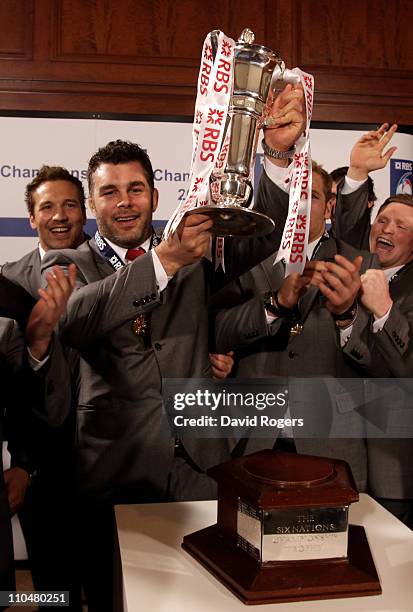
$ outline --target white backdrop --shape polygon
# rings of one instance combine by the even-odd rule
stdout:
[[[134,141],[146,148],[153,164],[157,186],[160,192],[160,204],[155,216],[156,220],[164,220],[168,218],[184,194],[189,170],[192,146],[191,123],[84,119],[0,117],[0,183],[1,191],[0,226],[0,263],[17,259],[33,248],[36,242],[29,227],[24,200],[24,188],[42,164],[63,165],[82,179],[86,176],[87,161],[97,148],[111,140],[119,138]],[[352,145],[363,132],[350,130],[311,129],[312,156],[328,170],[347,164]],[[413,160],[413,135],[395,134],[394,141],[398,148],[395,157],[404,160]],[[374,173],[376,192],[382,202],[390,193],[390,171],[387,167],[384,171]]]

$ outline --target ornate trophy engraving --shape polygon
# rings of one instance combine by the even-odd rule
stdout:
[[[272,84],[277,80],[299,83],[299,76],[285,69],[285,64],[278,55],[266,47],[254,44],[254,33],[246,28],[242,33],[234,49],[233,70],[233,88],[220,155],[210,178],[210,194],[213,204],[202,206],[202,210],[193,209],[188,213],[201,212],[214,220],[213,233],[220,236],[239,236],[264,235],[271,232],[274,226],[273,220],[249,207],[252,196],[252,179],[260,129],[265,119],[267,101]],[[212,50],[216,52],[214,41],[215,32],[211,32]]]

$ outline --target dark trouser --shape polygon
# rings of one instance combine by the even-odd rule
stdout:
[[[297,453],[294,438],[286,437],[281,437],[279,436],[274,444],[273,449],[282,452],[288,452]]]
[[[376,498],[376,501],[380,503],[384,507],[401,521],[407,525],[411,529],[413,529],[413,500],[397,500],[381,498]]]
[[[85,502],[79,509],[79,531],[81,555],[81,567],[82,581],[87,601],[89,612],[117,612],[123,608],[123,591],[121,565],[114,511],[112,504],[96,504]]]
[[[24,505],[19,513],[19,517],[25,539],[35,591],[69,591],[69,598],[70,606],[66,609],[75,612],[81,611],[81,591],[78,567],[80,554],[77,548],[77,532],[76,509],[74,494],[71,486],[66,482],[67,488],[63,490],[63,484],[51,478],[39,475],[38,480],[33,482],[27,491]],[[61,607],[39,607],[45,610],[61,610]]]
[[[217,483],[205,473],[194,469],[184,458],[176,457],[174,460],[170,476],[170,483],[168,501],[190,501],[211,500],[217,498]]]
[[[6,591],[15,589],[13,555],[13,545],[9,509],[6,491],[1,481],[2,477],[2,472],[0,475],[0,590],[4,590]],[[0,611],[7,609],[0,605]],[[1,440],[0,442],[0,453],[1,451]],[[0,469],[2,469],[1,462],[0,463]]]

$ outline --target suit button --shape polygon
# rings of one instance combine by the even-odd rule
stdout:
[[[154,348],[158,351],[162,350],[162,345],[159,343],[155,343],[154,346]]]
[[[156,300],[156,296],[157,297],[155,293],[151,294],[151,299],[152,301]]]
[[[288,358],[293,358],[297,356],[297,353],[294,351],[289,351],[288,356],[290,357]]]
[[[134,306],[136,307],[140,306],[140,301],[138,300],[134,300],[133,303]]]

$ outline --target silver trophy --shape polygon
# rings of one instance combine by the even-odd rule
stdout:
[[[252,180],[259,135],[265,117],[267,101],[270,91],[278,80],[289,82],[298,82],[298,77],[291,71],[285,69],[285,64],[278,55],[266,47],[254,44],[254,33],[247,28],[242,33],[235,47],[234,58],[234,86],[229,108],[224,143],[229,130],[229,148],[225,166],[219,169],[215,168],[210,179],[210,191],[213,204],[191,210],[188,214],[203,213],[214,220],[212,231],[215,235],[244,237],[266,235],[274,229],[274,221],[265,215],[249,208],[253,193]],[[211,32],[213,53],[216,52],[217,45],[215,32]]]

